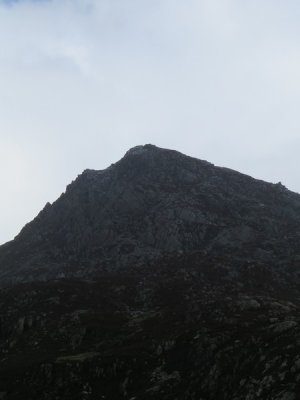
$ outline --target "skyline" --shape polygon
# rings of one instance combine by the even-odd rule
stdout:
[[[148,143],[167,148],[274,183],[280,181],[291,190],[300,192],[300,174],[298,166],[298,148],[300,143],[298,107],[300,98],[300,4],[290,0],[285,2],[266,0],[263,4],[256,0],[248,4],[232,0],[169,0],[151,1],[65,0],[20,1],[0,1],[0,181],[2,189],[0,219],[1,223],[0,244],[12,239],[26,223],[33,219],[48,201],[53,202],[84,169],[104,169],[121,158],[130,147]]]

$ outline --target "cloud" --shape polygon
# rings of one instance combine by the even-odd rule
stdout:
[[[41,209],[46,201],[52,201],[63,191],[66,184],[85,168],[104,168],[121,157],[129,147],[148,142],[171,148],[272,181],[281,181],[296,190],[300,191],[295,146],[299,145],[299,127],[298,109],[300,90],[299,4],[291,0],[283,2],[274,0],[243,2],[232,0],[50,0],[40,1],[21,0],[13,2],[0,2],[0,152],[6,156],[1,159],[0,181],[6,193],[0,204],[0,242],[10,238]]]

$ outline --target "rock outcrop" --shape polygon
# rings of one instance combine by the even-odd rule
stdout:
[[[86,170],[69,186],[64,194],[52,205],[48,204],[34,220],[26,226],[14,240],[0,247],[0,399],[25,400],[80,399],[177,400],[297,400],[300,396],[300,274],[300,196],[281,185],[263,182],[237,172],[186,156],[177,152],[147,145],[132,148],[120,161],[103,171]]]
[[[161,149],[150,144],[130,149],[122,160],[103,171],[86,170],[69,186],[64,194],[52,205],[48,204],[36,218],[24,228],[14,241],[0,247],[0,280],[7,282],[45,280],[64,277],[92,277],[105,270],[119,270],[130,265],[156,261],[167,256],[177,256],[197,251],[218,255],[224,252],[240,253],[243,259],[247,254],[250,258],[279,264],[283,260],[297,258],[300,252],[300,196],[287,190],[280,184],[270,184],[228,169],[216,167],[208,162],[195,159],[174,151]]]

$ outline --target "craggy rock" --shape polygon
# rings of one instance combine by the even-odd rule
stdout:
[[[272,184],[257,180],[243,174],[183,155],[175,151],[161,149],[151,145],[131,149],[119,162],[102,171],[86,170],[72,183],[56,202],[47,205],[34,221],[25,226],[15,240],[0,247],[0,277],[2,282],[18,282],[76,277],[93,277],[105,270],[118,270],[126,268],[130,265],[156,261],[167,256],[178,256],[200,250],[215,255],[235,252],[237,259],[261,261],[279,267],[293,261],[292,268],[300,262],[300,196],[287,190],[280,184]]]
[[[103,171],[86,171],[75,180],[55,203],[49,205],[12,241],[0,247],[0,399],[25,400],[97,400],[101,399],[154,400],[297,400],[300,396],[300,271],[300,196],[287,190],[280,184],[275,185],[168,150],[146,145],[131,149],[122,160]]]

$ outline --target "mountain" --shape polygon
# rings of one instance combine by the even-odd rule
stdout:
[[[33,221],[26,225],[15,239],[0,247],[0,399],[26,400],[75,399],[248,400],[295,400],[300,397],[299,285],[300,281],[300,195],[287,190],[282,184],[267,183],[232,170],[151,145],[130,149],[121,160],[102,171],[86,170],[71,183],[56,202],[47,205]]]
[[[195,159],[170,150],[161,149],[151,145],[134,147],[117,163],[102,171],[86,170],[69,186],[64,194],[54,203],[45,207],[35,220],[28,224],[12,242],[0,247],[0,280],[7,281],[47,280],[62,277],[92,277],[104,270],[116,270],[129,267],[127,265],[156,261],[163,257],[187,254],[197,251],[213,254],[235,251],[251,258],[271,261],[277,264],[299,254],[300,224],[300,196],[287,190],[280,184],[269,184],[228,169],[216,167],[208,162]]]

